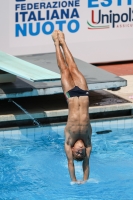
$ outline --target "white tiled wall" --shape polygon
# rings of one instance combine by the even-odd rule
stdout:
[[[40,138],[44,135],[46,135],[50,134],[53,136],[57,134],[61,137],[64,137],[64,129],[65,125],[56,125],[52,126],[49,126],[37,127],[17,129],[0,130],[0,141],[2,141],[4,139],[27,140],[35,140]],[[122,119],[101,121],[91,122],[93,134],[94,133],[98,131],[108,130],[115,129],[124,129],[128,128],[133,129],[133,118],[128,118],[130,119]]]

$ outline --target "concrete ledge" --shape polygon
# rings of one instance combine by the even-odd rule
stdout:
[[[104,106],[90,107],[89,112],[89,113],[93,113],[108,112],[114,111],[127,110],[133,110],[133,103],[124,103],[120,104],[117,104]]]
[[[104,113],[109,112],[120,111],[131,110],[131,116],[133,113],[133,103],[124,103],[122,104],[118,104],[103,106],[90,107],[89,109],[89,113],[91,114],[96,113]],[[31,114],[33,118],[38,119],[44,118],[59,117],[67,116],[68,114],[68,109],[64,109],[60,110],[45,111],[39,112],[34,112],[33,114],[29,113]],[[4,115],[0,115],[0,122],[5,122],[21,120],[28,120],[31,118],[28,115],[24,114],[6,114]]]

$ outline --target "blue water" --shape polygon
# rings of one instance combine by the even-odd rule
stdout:
[[[86,184],[80,185],[75,185],[71,184],[70,178],[68,173],[66,157],[64,151],[64,144],[63,127],[59,126],[54,130],[51,126],[48,133],[45,129],[39,137],[32,137],[27,139],[24,137],[17,139],[13,139],[13,131],[12,133],[12,137],[1,137],[0,144],[1,145],[0,152],[0,200],[78,200],[80,199],[85,200],[133,200],[133,134],[132,123],[126,129],[125,125],[121,125],[114,121],[112,127],[106,122],[103,128],[103,122],[101,125],[97,124],[93,124],[93,129],[92,142],[93,148],[90,160],[90,178]],[[80,162],[75,162],[76,168],[76,175],[81,181],[82,175],[82,167]],[[97,134],[96,132],[100,130],[107,130],[105,129],[113,131],[106,134]]]

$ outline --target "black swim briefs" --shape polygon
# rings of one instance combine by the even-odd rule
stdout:
[[[89,96],[89,91],[87,90],[83,90],[81,89],[77,86],[75,86],[75,87],[67,92],[66,91],[66,96],[67,98],[74,97],[85,96]]]

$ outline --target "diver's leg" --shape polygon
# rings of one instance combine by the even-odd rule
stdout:
[[[66,64],[62,53],[60,47],[58,38],[57,33],[57,31],[54,31],[52,35],[52,36],[55,46],[56,53],[57,63],[60,70],[61,76],[61,80],[62,86],[64,93],[65,93],[73,88],[74,88],[75,85],[70,72],[69,69]]]
[[[60,31],[58,31],[58,36],[60,44],[61,48],[62,47],[65,58],[65,60],[67,64],[71,74],[74,82],[76,86],[77,86],[84,90],[88,90],[88,87],[85,79],[81,72],[79,71],[72,55],[66,44],[64,34]]]

